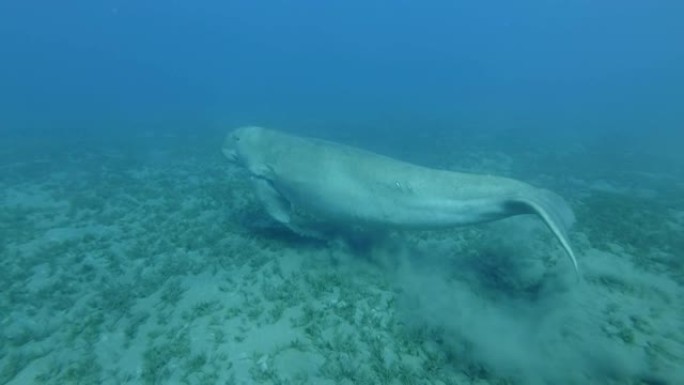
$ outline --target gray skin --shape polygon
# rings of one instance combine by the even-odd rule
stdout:
[[[574,215],[565,201],[554,193],[512,179],[494,176],[463,173],[426,168],[348,146],[316,139],[295,136],[259,127],[250,126],[236,129],[227,135],[222,150],[227,158],[245,168],[251,176],[256,192],[267,211],[273,218],[299,233],[314,234],[314,226],[309,226],[300,218],[313,218],[320,223],[326,223],[341,227],[379,229],[433,229],[483,223],[522,214],[536,214],[541,218],[558,240],[570,259],[579,278],[578,265],[565,230],[574,222]]]

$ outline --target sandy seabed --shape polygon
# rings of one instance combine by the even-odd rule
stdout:
[[[254,198],[246,178],[215,153],[191,148],[147,152],[66,150],[36,154],[4,153],[0,174],[0,384],[606,384],[684,384],[684,284],[683,207],[664,204],[657,190],[636,192],[614,180],[563,180],[540,176],[543,187],[569,186],[564,192],[578,213],[578,224],[571,235],[582,268],[583,282],[575,283],[571,266],[551,235],[535,218],[519,217],[494,224],[447,231],[395,234],[362,251],[339,243],[302,239],[271,222]],[[496,156],[482,159],[482,165],[496,163]],[[682,184],[671,186],[684,197]]]

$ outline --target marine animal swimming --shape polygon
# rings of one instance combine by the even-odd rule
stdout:
[[[249,173],[257,195],[270,216],[299,234],[314,234],[318,222],[342,227],[380,229],[433,229],[481,223],[523,214],[535,214],[543,221],[559,242],[579,276],[578,264],[567,235],[567,230],[574,220],[574,214],[566,202],[554,193],[511,178],[457,172],[423,167],[353,147],[319,139],[297,136],[274,130],[249,125],[231,131],[224,141],[222,152],[229,160],[241,166]]]

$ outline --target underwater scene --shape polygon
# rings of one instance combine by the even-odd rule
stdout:
[[[684,66],[684,2],[500,1],[198,1],[76,1],[66,4],[0,3],[0,384],[254,384],[577,385],[684,385]]]

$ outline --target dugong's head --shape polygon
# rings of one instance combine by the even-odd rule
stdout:
[[[264,136],[269,131],[264,128],[255,126],[248,126],[238,128],[228,133],[222,147],[222,152],[230,161],[248,168],[261,161],[261,155],[263,151],[264,143]]]

